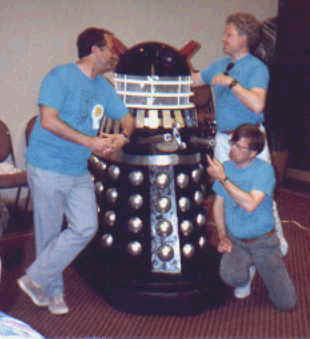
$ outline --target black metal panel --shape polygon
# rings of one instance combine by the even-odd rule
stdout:
[[[167,44],[155,42],[145,42],[134,46],[127,51],[122,55],[116,68],[116,73],[122,74],[146,76],[149,75],[157,75],[161,77],[168,76],[190,75],[190,70],[186,58],[175,49]]]

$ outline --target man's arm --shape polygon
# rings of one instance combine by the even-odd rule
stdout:
[[[213,205],[213,214],[218,234],[219,241],[218,246],[218,251],[222,253],[225,252],[230,252],[232,247],[232,244],[229,238],[227,237],[225,224],[224,209],[224,198],[216,194],[215,199]]]
[[[131,114],[128,113],[126,116],[121,119],[122,133],[120,134],[113,134],[101,133],[100,136],[104,138],[109,137],[111,138],[113,145],[113,146],[116,150],[121,148],[126,144],[129,142],[129,138],[132,134],[135,128],[134,119]]]
[[[74,129],[69,126],[63,121],[58,117],[59,111],[53,108],[48,106],[40,105],[39,109],[40,111],[41,124],[42,128],[46,129],[51,132],[62,138],[84,146],[88,148],[93,152],[101,156],[103,156],[113,151],[114,151],[110,138],[108,137],[103,138],[99,137],[94,137],[88,136]]]
[[[201,73],[199,72],[192,72],[191,75],[192,83],[192,87],[196,87],[200,86],[205,85],[205,83],[202,79],[201,77]]]
[[[264,198],[266,194],[262,191],[254,190],[247,192],[241,189],[228,179],[227,179],[223,165],[216,159],[212,159],[207,155],[209,166],[207,170],[209,175],[214,179],[220,181],[223,185],[226,190],[234,200],[238,204],[247,211],[250,212],[254,211]]]
[[[135,128],[135,121],[133,117],[129,112],[126,116],[121,119],[121,125],[124,132],[128,137],[131,136]]]
[[[267,90],[263,88],[258,87],[254,87],[250,89],[245,88],[238,83],[231,88],[232,93],[241,101],[241,103],[254,112],[258,114],[263,112],[266,102]],[[211,84],[212,86],[219,85],[223,86],[228,87],[233,83],[234,78],[227,76],[223,74],[218,74],[212,79]]]

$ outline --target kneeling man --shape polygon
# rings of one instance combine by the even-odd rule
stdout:
[[[285,311],[293,309],[297,300],[295,288],[289,276],[280,252],[279,241],[275,232],[272,208],[273,191],[275,184],[275,177],[273,167],[266,162],[255,157],[263,150],[265,139],[264,134],[253,124],[243,124],[236,129],[231,137],[230,160],[222,164],[215,159],[208,158],[208,173],[215,180],[213,188],[216,195],[213,207],[213,211],[219,239],[218,249],[223,255],[221,260],[220,271],[221,278],[229,285],[235,288],[235,297],[246,297],[250,295],[250,287],[254,274],[254,266],[262,279],[267,289],[271,300],[278,309]]]

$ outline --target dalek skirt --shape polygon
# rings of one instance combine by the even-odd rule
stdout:
[[[190,71],[186,55],[165,44],[151,42],[139,44],[126,51],[121,57],[115,73],[115,88],[135,119],[136,129],[134,134],[123,150],[107,158],[100,158],[93,155],[89,161],[89,169],[94,178],[98,207],[99,230],[95,238],[78,259],[78,265],[83,273],[113,306],[124,311],[142,314],[194,314],[215,306],[219,306],[226,300],[228,293],[218,274],[220,256],[210,242],[210,232],[207,222],[207,211],[205,201],[209,188],[204,157],[212,151],[213,136],[200,135],[195,106],[190,100],[192,93]],[[119,133],[121,128],[118,122],[103,118],[100,130],[107,133]]]

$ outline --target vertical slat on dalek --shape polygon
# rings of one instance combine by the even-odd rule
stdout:
[[[149,128],[154,129],[158,129],[160,124],[159,123],[158,111],[156,110],[150,110],[148,111],[149,115],[148,120],[148,124]]]
[[[172,112],[169,110],[162,110],[162,122],[163,128],[168,129],[172,128],[173,126],[173,119],[171,115]]]
[[[137,110],[136,119],[136,128],[144,128],[145,124],[145,118],[144,120],[145,115],[144,117],[145,110],[139,109]]]

